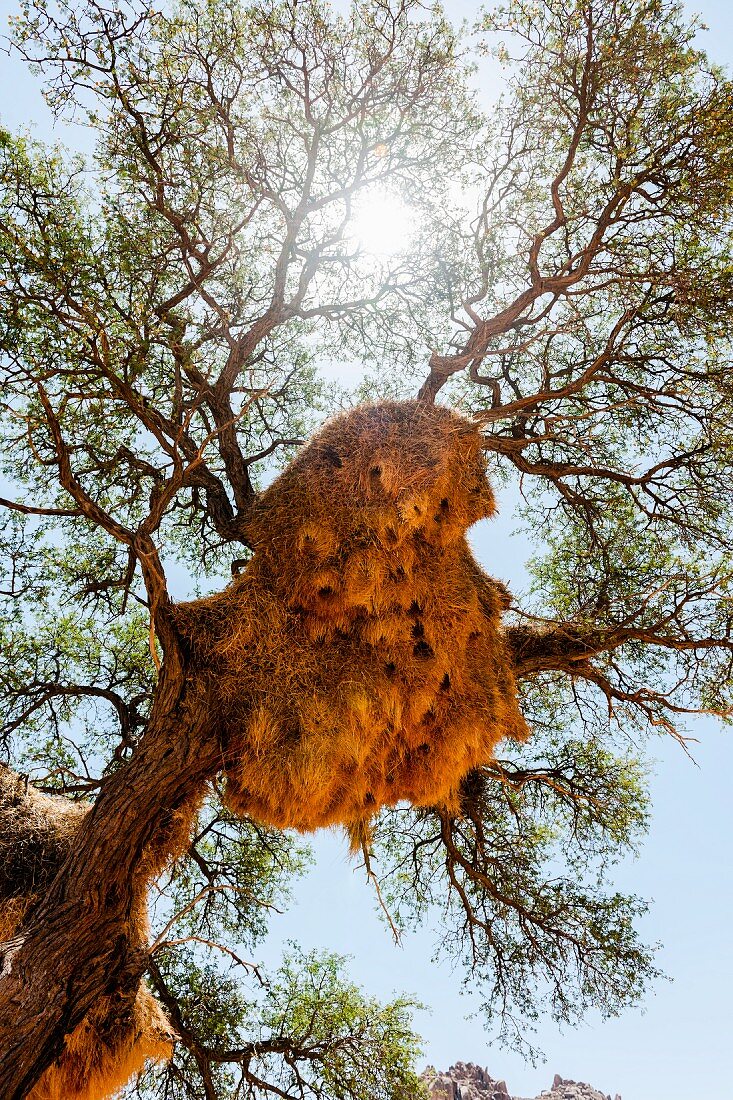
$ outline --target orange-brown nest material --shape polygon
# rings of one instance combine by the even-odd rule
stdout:
[[[464,533],[474,522],[495,512],[494,496],[486,478],[481,437],[475,426],[447,409],[408,402],[361,406],[330,421],[261,497],[249,530],[254,554],[244,573],[222,594],[177,607],[177,622],[197,667],[207,672],[213,705],[221,715],[229,807],[272,825],[307,830],[340,822],[357,832],[379,808],[405,799],[418,806],[442,804],[457,808],[461,781],[471,769],[491,759],[495,745],[505,737],[524,738],[528,732],[517,703],[513,671],[499,620],[508,600],[505,588],[484,574],[471,555]]]
[[[49,1068],[29,1094],[28,1100],[99,1100],[114,1094],[143,1069],[147,1059],[165,1060],[171,1057],[173,1036],[170,1025],[160,1005],[143,982],[139,987],[134,999],[111,996],[102,998],[82,1023],[67,1037],[64,1052]]]

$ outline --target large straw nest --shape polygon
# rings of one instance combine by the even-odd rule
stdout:
[[[512,665],[500,624],[507,591],[479,569],[464,538],[467,528],[496,509],[485,471],[478,429],[447,409],[409,402],[362,406],[331,421],[260,498],[250,529],[254,555],[244,574],[220,595],[177,607],[176,619],[191,656],[193,674],[203,674],[221,725],[227,802],[233,810],[272,825],[308,830],[341,822],[358,838],[377,809],[403,800],[459,810],[461,783],[472,769],[490,760],[499,740],[528,735],[517,701]],[[150,1058],[166,1058],[171,1050],[171,1028],[159,1004],[143,983],[135,992],[105,996],[67,1039],[64,1052],[29,1095],[31,1100],[98,1100],[122,1086]],[[46,797],[0,767],[0,939],[13,937],[68,853],[86,810],[65,800]],[[197,805],[180,806],[161,827],[162,841],[145,853],[128,933],[131,945],[148,943],[143,889],[173,852],[185,847]]]
[[[66,1039],[64,1051],[29,1094],[29,1100],[99,1100],[112,1094],[144,1067],[146,1059],[168,1059],[172,1049],[172,1028],[163,1010],[144,982],[136,990],[102,997],[79,1026]],[[74,842],[78,830],[88,810],[63,798],[46,796],[8,770],[0,767],[0,942],[13,938],[40,900]],[[131,913],[130,943],[145,948],[148,932],[143,890]]]
[[[409,402],[361,406],[329,422],[261,497],[249,530],[255,554],[245,570],[222,594],[177,607],[177,621],[195,666],[208,673],[212,703],[221,719],[229,807],[274,826],[308,830],[341,822],[356,834],[379,808],[405,799],[417,806],[443,804],[458,810],[461,781],[471,769],[491,759],[495,747],[504,737],[525,738],[527,729],[517,703],[514,677],[499,618],[508,601],[505,588],[484,574],[471,555],[464,533],[473,523],[495,512],[494,496],[486,478],[481,437],[474,425],[446,409]]]

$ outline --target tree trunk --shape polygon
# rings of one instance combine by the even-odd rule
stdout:
[[[22,1100],[63,1049],[65,1035],[72,1032],[104,994],[135,989],[147,965],[146,944],[141,945],[139,932],[144,916],[145,886],[182,843],[176,828],[187,806],[196,805],[209,778],[221,767],[221,755],[203,684],[186,680],[180,667],[162,675],[148,728],[129,763],[108,778],[80,829],[74,845],[51,885],[47,896],[6,952],[0,984],[0,1095],[5,1100]]]

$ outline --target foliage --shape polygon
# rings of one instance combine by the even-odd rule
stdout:
[[[156,973],[155,984],[185,1040],[170,1065],[144,1073],[132,1095],[144,1097],[277,1096],[360,1098],[372,1100],[418,1100],[424,1093],[412,1067],[420,1049],[410,1027],[409,1012],[420,1005],[402,998],[383,1005],[367,997],[344,977],[344,959],[334,954],[306,954],[293,947],[269,982],[250,998],[243,997],[240,983],[214,966],[197,964],[194,954],[180,952]],[[169,986],[176,989],[175,1000],[168,993]]]

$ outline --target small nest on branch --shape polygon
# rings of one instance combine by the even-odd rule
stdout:
[[[226,802],[232,810],[274,826],[309,830],[341,822],[357,838],[380,807],[406,800],[417,806],[441,804],[458,810],[461,779],[492,756],[495,745],[505,737],[524,739],[528,732],[517,702],[512,666],[499,619],[509,600],[504,586],[485,575],[471,555],[464,533],[475,522],[495,512],[494,496],[486,478],[481,436],[474,425],[444,408],[408,402],[361,406],[330,421],[261,497],[248,530],[255,554],[244,572],[221,594],[176,607],[175,617],[195,667],[206,672],[212,701],[220,717],[225,748]]]
[[[46,796],[21,779],[13,772],[0,766],[0,907],[0,939],[8,938],[5,929],[7,906],[12,901],[20,905],[20,900],[35,894],[48,885],[70,848],[74,837],[87,811],[87,807],[72,802],[66,798]]]

